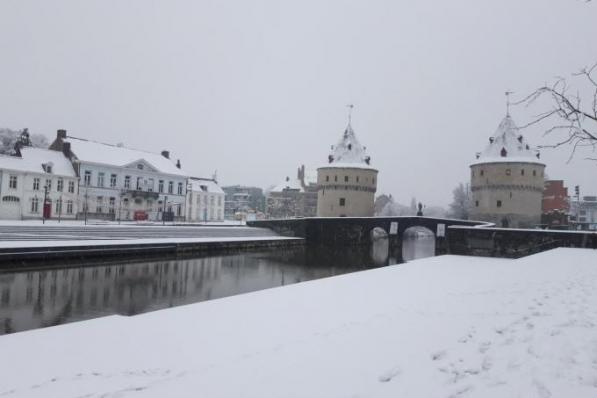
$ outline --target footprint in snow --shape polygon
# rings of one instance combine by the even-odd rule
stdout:
[[[436,361],[444,359],[446,357],[447,353],[445,350],[440,350],[431,354],[431,359],[434,361]]]
[[[380,375],[378,379],[380,383],[381,382],[385,383],[390,381],[401,374],[401,370],[399,367],[395,367],[385,372],[381,375]]]

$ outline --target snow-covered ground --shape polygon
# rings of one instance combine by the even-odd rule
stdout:
[[[597,250],[559,249],[518,260],[444,256],[216,300],[130,317],[110,317],[0,337],[0,397],[419,397],[597,397]]]

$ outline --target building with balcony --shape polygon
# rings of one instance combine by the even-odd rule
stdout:
[[[56,138],[49,148],[64,153],[73,165],[79,180],[79,196],[78,217],[112,220],[120,219],[125,220],[141,219],[162,220],[164,215],[177,220],[183,220],[185,213],[185,203],[187,195],[187,174],[180,168],[180,161],[172,162],[168,150],[158,154],[125,147],[121,144],[115,145],[103,143],[67,135],[66,130],[58,130]]]

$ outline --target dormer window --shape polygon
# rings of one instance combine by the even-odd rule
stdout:
[[[142,163],[138,163],[140,164],[137,164],[137,168],[140,170],[143,170],[144,169],[144,165]]]
[[[348,146],[348,150],[351,150],[352,148],[352,144],[349,143]]]
[[[501,157],[506,157],[507,155],[507,150],[504,148],[502,148],[501,153],[500,152]]]
[[[46,173],[52,173],[52,168],[53,164],[50,162],[48,163],[41,164],[43,169]]]
[[[523,136],[521,135],[519,135],[518,138],[517,138],[520,143],[524,142],[523,141]]]

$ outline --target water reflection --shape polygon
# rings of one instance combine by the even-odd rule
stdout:
[[[377,240],[371,250],[356,248],[345,248],[341,250],[295,248],[283,250],[242,253],[198,258],[111,264],[88,266],[68,267],[22,272],[0,273],[0,334],[8,333],[60,324],[114,314],[132,315],[144,312],[315,279],[396,263],[396,259],[388,256],[388,239]],[[414,250],[414,256],[422,251]]]
[[[435,237],[432,231],[422,227],[413,227],[405,230],[402,248],[402,255],[403,261],[409,261],[422,258],[434,256],[435,254]]]

